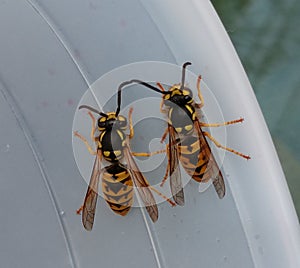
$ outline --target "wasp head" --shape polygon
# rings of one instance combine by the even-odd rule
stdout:
[[[119,129],[126,130],[127,126],[127,121],[125,117],[121,115],[116,115],[116,113],[114,112],[109,112],[111,113],[103,114],[98,120],[98,129],[101,131],[106,130],[110,130],[113,128]]]
[[[185,87],[181,88],[181,85],[179,84],[175,84],[177,85],[172,86],[169,90],[163,97],[164,100],[168,102],[164,104],[168,105],[166,106],[184,106],[184,105],[193,103],[193,94],[191,90],[189,88]]]

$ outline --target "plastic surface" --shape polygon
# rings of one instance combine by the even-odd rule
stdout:
[[[14,1],[1,1],[0,16],[1,48],[0,53],[0,116],[1,120],[0,161],[1,178],[0,195],[1,205],[0,254],[3,267],[175,267],[300,267],[300,247],[298,222],[285,180],[269,134],[250,85],[226,33],[208,1],[175,2],[171,1],[78,1]],[[219,102],[225,119],[230,120],[241,116],[245,117],[245,123],[239,126],[227,128],[227,145],[249,153],[253,159],[246,161],[230,154],[226,154],[223,168],[228,190],[224,200],[218,200],[212,187],[200,194],[196,183],[191,182],[185,187],[186,203],[184,208],[178,207],[171,209],[165,202],[159,206],[160,220],[154,225],[145,218],[139,209],[133,209],[126,218],[117,217],[108,208],[103,200],[99,198],[95,225],[92,232],[87,232],[83,229],[80,218],[75,212],[82,202],[87,186],[80,175],[72,154],[71,137],[72,122],[77,103],[90,84],[115,67],[142,60],[155,60],[181,64],[188,60],[193,62],[192,71],[201,74]],[[214,122],[214,107],[207,105],[204,110]],[[218,131],[213,135],[218,139]]]

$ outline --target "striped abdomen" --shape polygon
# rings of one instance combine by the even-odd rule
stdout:
[[[112,210],[116,213],[120,215],[125,216],[129,211],[132,205],[133,201],[133,189],[132,184],[133,186],[132,180],[129,173],[125,167],[121,166],[119,162],[115,163],[105,168],[102,179],[102,190],[106,201]]]
[[[199,138],[192,136],[187,137],[178,145],[179,149],[179,155],[180,161],[185,170],[192,178],[198,182],[206,182],[210,179],[215,177],[219,171],[215,161],[212,156],[211,151],[203,135]]]

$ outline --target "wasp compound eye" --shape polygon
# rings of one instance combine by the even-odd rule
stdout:
[[[192,97],[188,95],[185,95],[184,98],[184,100],[188,102],[192,100]]]
[[[101,128],[101,129],[106,127],[106,120],[100,120],[102,119],[101,117],[98,121],[98,127]]]

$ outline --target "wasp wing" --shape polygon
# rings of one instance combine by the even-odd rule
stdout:
[[[138,168],[137,164],[136,163],[131,154],[130,150],[128,146],[126,146],[124,150],[124,156],[125,156],[128,167],[128,169],[131,175],[134,184],[144,204],[149,215],[153,222],[156,222],[158,218],[158,209],[156,203],[156,202],[151,191],[149,187],[150,186],[149,184],[143,175]]]
[[[200,152],[199,159],[202,159],[208,161],[207,167],[205,171],[205,173],[202,178],[204,182],[210,180],[208,179],[212,179],[214,187],[220,199],[222,199],[225,195],[225,184],[223,176],[214,157],[212,153],[209,145],[204,135],[199,123],[198,119],[194,121],[194,126],[197,132],[199,140],[200,146]]]
[[[180,169],[179,165],[179,161],[178,142],[178,136],[172,125],[168,124],[169,143],[167,147],[168,149],[168,163],[169,167],[170,185],[172,195],[174,200],[178,205],[183,206],[184,204],[184,195],[181,177]]]
[[[101,172],[101,162],[102,156],[101,151],[98,151],[93,167],[92,173],[87,191],[84,201],[82,215],[82,222],[85,229],[89,231],[92,230],[93,225],[94,221],[96,205],[97,201],[98,193],[99,180]]]

